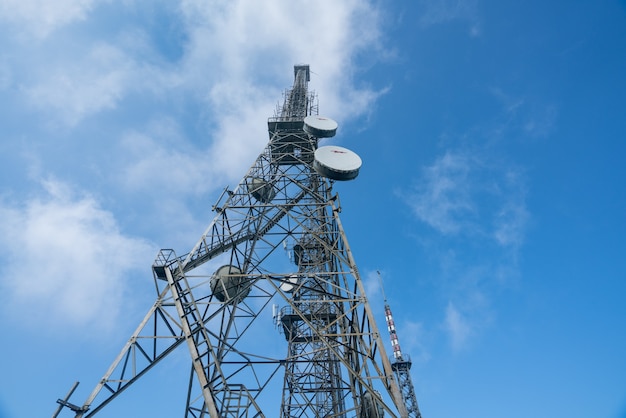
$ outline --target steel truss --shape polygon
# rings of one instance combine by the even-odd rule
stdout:
[[[340,207],[331,180],[321,177],[313,168],[313,155],[319,140],[303,131],[303,118],[315,110],[314,96],[308,92],[309,66],[296,66],[294,87],[287,93],[281,112],[267,122],[271,140],[236,188],[224,191],[213,208],[215,217],[191,252],[179,257],[172,250],[161,250],[152,268],[158,298],[111,366],[81,407],[59,400],[79,417],[92,417],[180,345],[186,345],[191,356],[191,368],[185,417],[207,417],[357,417],[408,416],[365,293],[363,284],[339,217]],[[256,343],[255,329],[263,326],[275,304],[282,307],[274,313],[282,350]],[[223,276],[207,272],[208,263],[227,266]],[[272,392],[282,379],[282,398],[280,408]]]
[[[406,355],[402,355],[399,359],[392,360],[392,369],[393,369],[399,385],[402,395],[403,401],[406,407],[409,418],[421,418],[421,415],[416,397],[414,388],[410,373],[411,364],[412,364],[410,356]]]

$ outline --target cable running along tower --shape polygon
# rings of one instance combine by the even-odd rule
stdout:
[[[60,404],[54,418],[62,411],[71,410],[76,418],[94,416],[140,378],[148,379],[150,370],[177,348],[188,350],[191,357],[186,403],[180,407],[183,417],[332,417],[353,418],[407,417],[408,413],[394,375],[394,366],[387,356],[356,265],[339,217],[340,208],[338,196],[332,189],[334,182],[357,177],[362,160],[354,153],[338,146],[318,146],[318,139],[334,136],[337,126],[334,121],[318,116],[315,95],[308,90],[309,65],[294,66],[295,81],[292,88],[285,92],[284,103],[268,121],[269,142],[235,189],[225,189],[213,207],[214,219],[189,253],[179,256],[172,249],[161,250],[152,267],[157,298],[155,302],[105,374],[82,405],[69,403],[74,387]],[[272,339],[272,345],[258,342]],[[272,338],[263,338],[270,331]]]

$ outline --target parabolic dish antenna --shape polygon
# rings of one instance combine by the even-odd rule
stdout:
[[[329,118],[324,117],[316,115],[313,115],[305,117],[303,130],[312,136],[319,138],[327,138],[335,136],[336,131],[338,126],[337,122]]]
[[[281,283],[280,288],[282,291],[288,293],[293,292],[294,288],[297,286],[298,282],[298,276],[296,275],[291,275],[293,276],[289,276],[286,280]]]
[[[246,279],[242,276],[242,272],[238,267],[231,265],[224,265],[215,272],[210,281],[210,286],[211,290],[217,299],[221,302],[231,304],[242,301],[247,296],[250,291],[250,288]]]
[[[268,203],[272,201],[276,194],[276,193],[272,185],[261,178],[256,177],[249,180],[247,187],[249,193],[258,200],[264,203]]]
[[[320,147],[315,151],[314,168],[319,174],[330,179],[343,181],[347,180],[351,180],[357,177],[362,163],[361,158],[355,153],[345,148],[333,145]]]

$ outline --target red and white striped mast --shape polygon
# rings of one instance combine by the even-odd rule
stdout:
[[[382,279],[379,271],[377,271],[381,289],[383,295],[385,312],[385,317],[393,351],[392,368],[397,379],[408,414],[408,417],[415,418],[421,418],[421,414],[417,402],[413,385],[409,371],[412,364],[410,356],[402,354],[398,336],[395,324],[390,306],[387,301],[384,290]]]

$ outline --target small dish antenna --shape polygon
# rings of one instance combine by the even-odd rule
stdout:
[[[319,138],[327,138],[335,136],[338,125],[333,119],[328,118],[316,115],[313,115],[305,117],[304,122],[303,130],[310,135]]]

